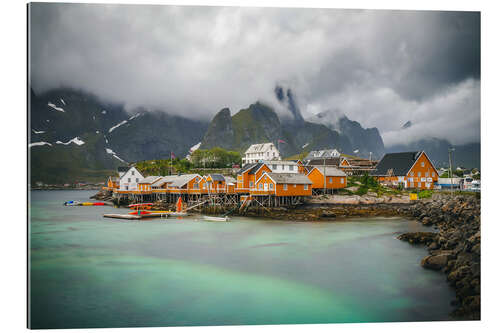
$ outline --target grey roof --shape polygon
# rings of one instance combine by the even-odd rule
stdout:
[[[172,175],[168,176],[165,176],[161,177],[161,179],[154,183],[154,187],[159,187],[166,183],[170,183],[177,177],[179,177],[176,175]]]
[[[162,177],[160,176],[149,176],[145,178],[141,181],[138,183],[145,184],[150,184],[154,183]]]
[[[271,150],[276,148],[272,142],[267,142],[269,143],[254,144],[249,147],[245,152],[245,154],[254,153]]]
[[[323,166],[318,166],[314,167],[317,168],[323,175],[323,173],[327,176],[336,176],[341,177],[348,176],[343,171],[335,167],[329,166],[327,166],[323,168]],[[313,170],[311,168],[311,170],[309,172]]]
[[[256,163],[256,164],[249,173],[250,174],[254,174],[265,164],[263,163]]]
[[[250,169],[256,166],[259,163],[249,163],[251,164],[247,164],[242,167],[238,172],[238,174],[241,174]]]
[[[211,180],[218,181],[225,181],[225,179],[223,175],[221,174],[209,174],[209,176],[213,179]]]
[[[303,174],[293,173],[267,173],[272,180],[277,184],[312,184],[312,182],[307,176]]]
[[[317,166],[325,164],[326,165],[333,165],[337,166],[340,165],[341,159],[340,157],[334,157],[332,158],[328,158],[322,159],[324,158],[318,159],[313,159],[308,161],[307,165],[312,165]]]
[[[297,161],[289,160],[263,160],[262,163],[266,164],[270,164],[287,165],[296,165],[297,163]]]
[[[182,187],[194,178],[198,176],[199,177],[201,177],[197,174],[185,174],[183,175],[175,176],[174,180],[169,184],[169,186],[174,187]]]
[[[319,159],[330,158],[339,157],[340,153],[335,149],[328,149],[324,150],[312,151],[303,159],[306,160],[310,160]]]
[[[126,172],[131,168],[129,167],[120,166],[117,168],[118,172]]]
[[[406,176],[413,165],[423,152],[421,151],[416,152],[407,152],[391,153],[385,154],[375,168],[370,174],[373,175],[387,175],[391,169],[392,171],[392,176]]]

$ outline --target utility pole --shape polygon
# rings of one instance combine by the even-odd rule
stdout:
[[[448,149],[449,155],[449,175],[451,178],[451,195],[453,195],[453,178],[451,156],[452,151],[456,150],[454,148],[450,148]]]
[[[323,159],[324,163],[323,166],[324,182],[324,194],[326,194],[326,157],[325,155]]]

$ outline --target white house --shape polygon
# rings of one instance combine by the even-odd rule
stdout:
[[[298,173],[298,166],[297,162],[293,161],[275,160],[271,160],[269,161],[266,160],[262,161],[264,163],[270,168],[273,173]]]
[[[144,176],[133,166],[132,166],[125,172],[123,174],[120,178],[119,182],[120,188],[120,190],[125,191],[135,191],[139,188],[137,187],[138,183],[144,179]]]
[[[262,160],[281,160],[280,154],[278,150],[272,142],[268,142],[270,143],[254,144],[252,145],[246,150],[245,155],[242,160],[243,164],[254,163],[258,162]]]

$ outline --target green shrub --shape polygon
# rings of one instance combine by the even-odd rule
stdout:
[[[360,195],[360,196],[364,195],[368,192],[368,188],[365,186],[360,186],[356,192],[355,193],[356,195]]]
[[[433,191],[429,190],[426,190],[418,192],[418,195],[419,199],[430,198],[432,197]]]

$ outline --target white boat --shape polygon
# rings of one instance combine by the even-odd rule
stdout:
[[[187,216],[188,214],[188,213],[183,211],[181,212],[169,212],[168,215],[171,216],[175,217],[178,216]]]
[[[225,222],[229,221],[229,217],[228,216],[220,217],[207,216],[203,216],[203,219],[207,221],[214,221],[221,222]]]

